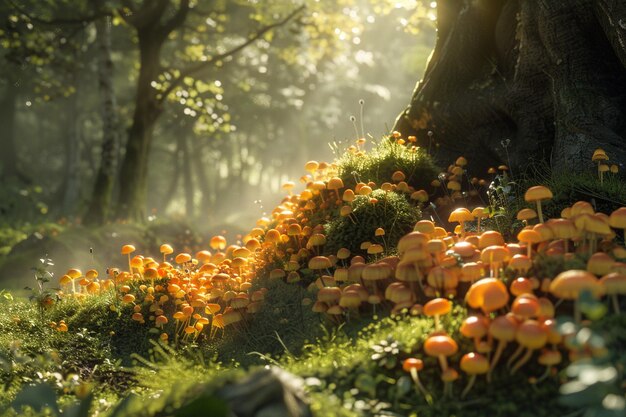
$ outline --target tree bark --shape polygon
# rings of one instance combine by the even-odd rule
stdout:
[[[91,200],[85,219],[85,224],[102,224],[109,220],[111,199],[116,175],[118,147],[118,133],[117,108],[113,82],[114,70],[111,55],[111,37],[110,18],[106,17],[96,21],[98,52],[98,83],[100,95],[102,122],[102,146],[100,166],[97,173]]]
[[[15,124],[16,108],[18,97],[18,89],[10,76],[6,83],[5,88],[0,100],[0,127],[1,125],[0,136],[0,163],[2,169],[0,178],[5,181],[11,178],[17,178],[20,176],[18,170],[18,156],[15,144]]]
[[[180,134],[178,140],[179,140],[182,158],[183,178],[185,201],[185,210],[186,216],[189,220],[193,219],[195,214],[194,209],[194,195],[195,193],[192,175],[191,164],[191,156],[189,150],[188,138],[186,134]]]
[[[126,151],[120,171],[120,190],[117,216],[120,218],[141,221],[145,218],[145,206],[147,194],[147,176],[149,153],[152,141],[154,128],[156,122],[161,113],[161,107],[156,95],[156,91],[150,84],[157,79],[160,69],[160,54],[164,39],[160,36],[155,36],[152,30],[138,30],[140,57],[140,69],[137,84],[136,98],[132,124],[129,130]]]
[[[211,196],[212,194],[203,159],[205,148],[202,144],[198,144],[196,151],[192,155],[192,162],[195,172],[195,176],[197,180],[198,187],[201,193],[201,196],[199,208],[199,212],[202,216],[210,210],[211,204]]]
[[[437,156],[440,163],[447,165],[461,155],[466,156],[477,175],[488,167],[504,163],[516,169],[525,168],[531,160],[551,162],[553,169],[582,171],[591,168],[591,156],[595,148],[604,148],[612,161],[626,161],[626,148],[623,144],[626,131],[626,2],[618,0],[462,0],[439,0],[438,5],[438,39],[423,79],[417,85],[409,106],[398,118],[394,129],[406,136],[415,135],[422,146],[428,148],[430,130],[439,146]]]
[[[68,127],[66,143],[65,178],[65,186],[63,198],[63,213],[69,216],[75,215],[80,204],[80,195],[82,174],[80,170],[82,133],[81,124],[79,91],[81,91],[79,75],[75,73],[73,82],[77,87],[76,92],[69,98],[69,109],[66,126]]]

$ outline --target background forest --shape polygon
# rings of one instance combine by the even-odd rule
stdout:
[[[4,269],[14,274],[24,268],[22,252],[32,250],[56,252],[57,244],[36,242],[55,235],[69,225],[99,225],[115,222],[145,222],[183,221],[196,235],[225,230],[234,235],[253,225],[253,221],[279,200],[283,182],[298,179],[306,159],[333,159],[331,143],[341,144],[365,133],[376,137],[389,131],[423,69],[434,42],[435,3],[412,1],[311,1],[307,2],[267,1],[45,1],[4,0],[0,5],[0,69],[0,159],[0,260],[13,250],[13,258]],[[74,247],[101,255],[108,253],[102,238],[62,245],[61,256],[73,259]],[[30,235],[34,243],[18,245]]]

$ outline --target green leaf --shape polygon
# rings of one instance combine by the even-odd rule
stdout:
[[[413,382],[408,376],[404,375],[397,380],[396,385],[396,391],[397,395],[399,398],[405,396],[411,389]]]
[[[191,401],[191,402],[175,411],[173,415],[175,417],[195,417],[203,415],[215,417],[227,417],[231,414],[229,408],[224,401],[210,394],[205,394],[201,396]]]
[[[362,373],[358,375],[355,381],[355,387],[359,389],[359,390],[373,398],[376,396],[376,382],[372,376],[372,375],[366,373]]]
[[[40,412],[47,407],[57,416],[61,414],[57,403],[56,393],[50,385],[43,383],[39,383],[39,384],[28,386],[18,393],[11,406],[18,412],[22,409],[20,408],[28,406],[32,407],[35,411]]]
[[[83,399],[78,403],[66,409],[62,417],[89,417],[89,412],[93,398],[93,394],[89,392],[88,396]]]

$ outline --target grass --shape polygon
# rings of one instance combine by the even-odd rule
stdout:
[[[260,311],[242,313],[243,320],[218,331],[219,336],[210,338],[200,332],[182,342],[171,336],[169,345],[157,341],[161,330],[150,325],[151,314],[172,315],[188,298],[173,296],[161,304],[145,299],[147,292],[138,279],[129,279],[131,293],[138,295],[133,303],[121,304],[111,291],[83,298],[67,297],[46,309],[43,318],[35,304],[23,298],[12,300],[8,293],[0,293],[0,411],[11,415],[50,416],[49,411],[36,411],[46,397],[49,405],[56,400],[63,410],[79,401],[93,415],[117,417],[123,415],[152,417],[191,415],[227,415],[220,394],[238,380],[270,365],[280,366],[303,380],[313,414],[320,417],[393,416],[424,417],[447,416],[549,416],[588,412],[598,408],[607,394],[623,395],[623,370],[626,363],[624,331],[626,314],[598,316],[589,326],[575,328],[574,345],[607,353],[594,366],[614,367],[617,377],[602,386],[590,384],[593,397],[575,397],[576,402],[559,401],[561,384],[578,375],[564,363],[541,383],[531,383],[546,369],[537,363],[538,354],[514,376],[505,365],[496,367],[491,384],[481,375],[465,399],[459,397],[469,378],[458,366],[463,353],[474,351],[474,343],[459,333],[462,322],[469,314],[460,289],[452,312],[441,317],[442,328],[459,344],[459,351],[449,358],[449,365],[458,369],[459,378],[445,395],[439,360],[425,354],[424,342],[434,331],[434,319],[421,314],[389,316],[390,301],[383,300],[375,315],[366,303],[359,311],[345,311],[333,320],[344,322],[338,326],[325,314],[312,313],[311,306],[319,291],[310,283],[318,276],[306,268],[308,257],[293,257],[306,243],[305,235],[284,240],[278,245],[264,245],[262,253],[268,258],[260,266],[248,292],[267,288]],[[296,216],[306,214],[309,227],[323,226],[327,241],[318,254],[334,254],[340,247],[348,247],[353,255],[361,253],[370,262],[376,260],[360,248],[365,241],[383,244],[386,254],[393,254],[399,238],[410,231],[422,215],[405,193],[374,190],[370,196],[359,196],[351,203],[352,215],[340,217],[339,206],[315,194],[316,212],[302,213],[303,201],[292,204]],[[524,187],[541,183],[550,187],[556,197],[545,207],[549,217],[558,216],[558,209],[579,199],[594,199],[597,208],[611,209],[625,203],[626,186],[611,177],[600,187],[591,174],[577,176],[547,173],[543,177],[538,170],[534,177],[521,177],[513,188],[494,197],[495,203],[503,208],[502,217],[482,224],[504,228],[509,242],[522,224],[513,220],[517,209],[527,205],[521,200]],[[361,155],[349,152],[338,161],[339,172],[348,188],[358,182],[390,182],[394,171],[403,171],[410,186],[422,189],[437,173],[426,154],[385,139],[371,151]],[[586,268],[586,256],[563,257],[538,254],[530,276],[552,278],[564,270]],[[158,297],[167,292],[170,278],[180,283],[205,278],[189,263],[177,269],[165,269],[166,275],[152,287]],[[301,281],[290,284],[279,278],[269,279],[269,270],[285,267],[288,258],[297,259]],[[414,357],[424,361],[420,376],[428,395],[416,391],[411,377],[402,368],[403,360]],[[170,233],[174,240],[181,230],[158,224],[147,231],[125,230],[130,236],[139,233],[154,246],[156,234]],[[35,409],[10,410],[11,401],[28,396]],[[559,307],[559,324],[567,322],[573,303],[567,300]],[[581,309],[590,317],[604,301],[586,300]],[[445,267],[458,273],[460,259],[450,256]],[[243,287],[231,284],[243,275],[241,267],[228,283],[240,293]],[[131,319],[132,311],[141,312],[146,319],[145,325]],[[51,323],[66,322],[69,332],[60,332]],[[502,356],[511,357],[517,344],[511,343]],[[558,345],[564,357],[576,346]],[[182,250],[189,251],[199,243],[192,238]],[[231,260],[217,267],[231,273]],[[271,226],[286,231],[278,219]],[[172,318],[163,331],[177,325]],[[78,236],[81,245],[87,245],[86,236]],[[376,229],[383,228],[385,235],[376,237]],[[68,233],[59,240],[67,242],[73,234]],[[191,293],[199,288],[184,287]],[[435,255],[431,261],[444,262]]]

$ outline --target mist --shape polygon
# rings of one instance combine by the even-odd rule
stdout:
[[[18,286],[34,261],[49,252],[67,267],[69,262],[84,263],[87,250],[94,265],[105,267],[119,261],[118,248],[126,239],[150,250],[167,240],[191,250],[200,247],[212,234],[221,233],[233,242],[276,206],[286,193],[280,186],[287,181],[299,182],[306,160],[332,161],[336,150],[343,150],[361,136],[374,142],[390,131],[395,119],[409,101],[416,81],[420,79],[435,40],[435,3],[370,1],[350,2],[311,2],[300,10],[297,3],[277,2],[264,8],[232,2],[208,11],[201,2],[161,44],[157,68],[147,65],[141,35],[133,19],[116,10],[90,10],[86,3],[69,1],[51,7],[28,1],[18,8],[8,3],[0,7],[0,61],[0,142],[3,146],[1,163],[0,208],[0,278],[10,286]],[[159,105],[142,145],[132,146],[139,108],[147,102],[142,94]],[[109,172],[110,189],[99,187],[102,172]],[[175,6],[161,17],[161,24],[174,16]],[[151,74],[150,88],[141,90],[142,79]],[[129,163],[133,148],[143,157]],[[242,42],[253,39],[246,47],[231,54]],[[201,68],[185,77],[185,67]],[[221,53],[224,58],[203,67]],[[91,17],[102,14],[102,23]],[[272,24],[277,26],[256,36]]]

